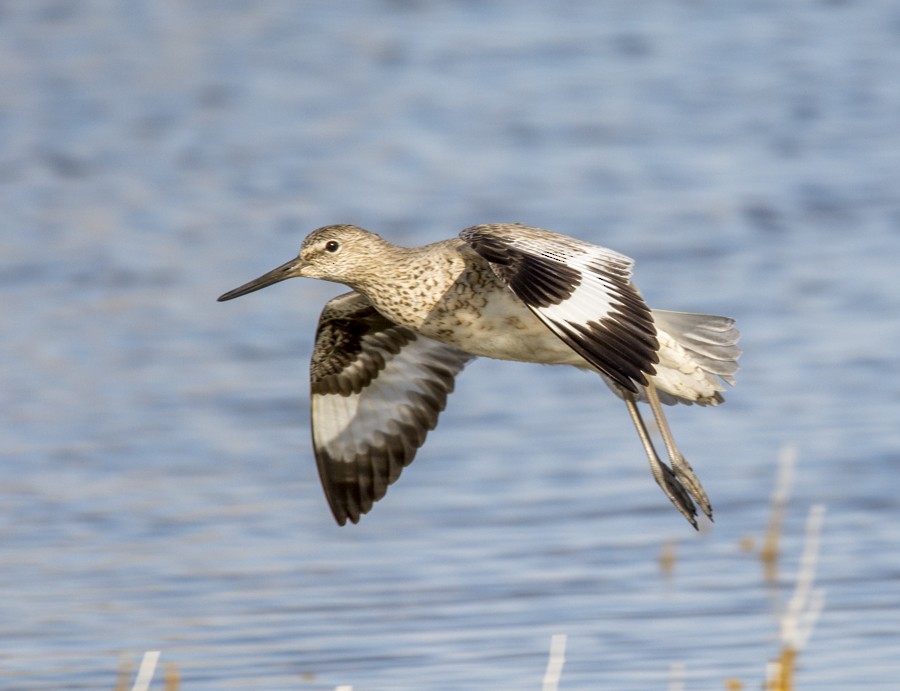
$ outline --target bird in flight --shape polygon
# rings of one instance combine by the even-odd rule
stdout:
[[[652,475],[667,497],[696,529],[697,506],[712,519],[712,506],[693,470],[676,445],[661,404],[721,404],[723,383],[733,384],[740,350],[733,318],[650,309],[631,280],[633,260],[617,252],[561,234],[519,224],[481,224],[462,230],[459,237],[416,248],[397,247],[371,232],[352,225],[328,225],[307,235],[296,258],[217,298],[224,302],[292,277],[307,277],[342,283],[352,290],[328,301],[320,315],[310,367],[312,439],[319,475],[332,513],[339,524],[357,523],[412,461],[445,406],[457,374],[475,357],[572,366],[598,373],[615,394],[623,400],[649,460]],[[668,464],[660,458],[636,403],[648,403],[663,443]]]

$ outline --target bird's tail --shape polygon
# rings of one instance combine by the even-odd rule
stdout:
[[[735,383],[734,376],[739,367],[737,361],[742,352],[737,344],[741,334],[735,327],[735,321],[727,317],[703,314],[677,312],[653,309],[652,313],[656,328],[672,337],[686,352],[699,368],[709,375],[709,381],[713,383],[718,378],[731,385]],[[710,403],[720,402],[721,396],[717,395]],[[685,402],[683,398],[675,394],[677,398]],[[667,403],[676,402],[663,400]]]

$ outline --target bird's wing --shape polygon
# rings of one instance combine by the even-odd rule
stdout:
[[[320,316],[310,368],[312,437],[321,483],[337,523],[357,522],[399,477],[403,468],[410,464],[429,431],[435,428],[439,416],[454,385],[455,378],[472,356],[398,326],[378,313],[367,299],[357,292],[350,292],[334,298],[326,304]]]
[[[515,224],[476,225],[461,232],[460,237],[489,264],[495,274],[563,341],[595,368],[628,391],[638,393],[640,385],[647,385],[647,375],[655,374],[654,364],[658,362],[658,342],[651,312],[630,279],[633,260],[611,250],[548,231]]]

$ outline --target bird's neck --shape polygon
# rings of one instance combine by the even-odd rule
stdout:
[[[377,274],[363,276],[354,288],[365,295],[384,316],[401,325],[417,329],[428,319],[429,315],[465,269],[465,261],[459,253],[451,250],[462,241],[449,240],[417,248],[405,248],[389,245],[385,248],[386,258],[378,264],[382,267]]]

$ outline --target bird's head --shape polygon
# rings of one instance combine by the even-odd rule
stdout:
[[[331,225],[322,227],[310,233],[304,240],[296,257],[255,279],[218,297],[218,301],[230,300],[292,277],[308,277],[342,283],[355,288],[374,262],[372,256],[388,245],[380,236],[352,225]]]

